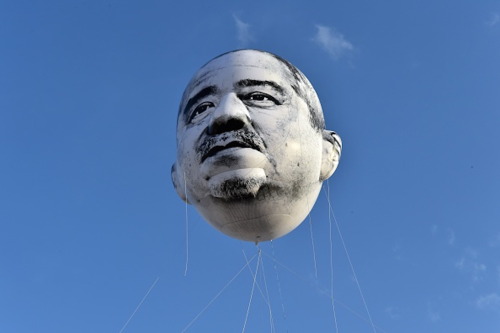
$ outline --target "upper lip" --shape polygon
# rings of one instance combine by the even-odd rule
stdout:
[[[237,138],[233,138],[235,137],[219,140],[221,139],[211,138],[206,141],[204,145],[207,149],[202,148],[201,161],[202,162],[206,159],[217,154],[218,153],[223,150],[231,148],[247,148],[254,149],[260,152],[264,152],[264,145],[259,136],[240,136]]]
[[[249,148],[256,149],[260,151],[261,150],[252,145],[242,141],[232,141],[224,145],[216,145],[214,146],[203,156],[202,161],[209,157],[213,156],[219,152],[223,150],[236,147],[245,148]]]

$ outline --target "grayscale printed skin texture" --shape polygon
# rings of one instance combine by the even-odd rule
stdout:
[[[304,220],[312,208],[320,191],[322,182],[332,175],[338,164],[341,151],[341,139],[335,132],[325,130],[323,113],[317,94],[305,76],[295,67],[283,59],[273,54],[256,50],[236,50],[216,57],[202,67],[193,77],[186,88],[180,104],[177,126],[177,159],[172,168],[172,181],[179,196],[188,203],[193,205],[210,224],[225,234],[238,239],[257,242],[275,239],[292,231]]]

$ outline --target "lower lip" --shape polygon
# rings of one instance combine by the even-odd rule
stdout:
[[[212,156],[207,158],[202,164],[200,171],[205,177],[211,177],[222,172],[233,170],[248,168],[261,168],[265,166],[267,159],[260,151],[250,148],[232,147],[234,148],[225,149]]]

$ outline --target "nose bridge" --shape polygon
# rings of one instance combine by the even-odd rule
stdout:
[[[247,118],[248,114],[246,107],[233,91],[232,93],[225,94],[220,101],[213,115],[213,119],[222,118],[226,119],[233,118]]]
[[[212,118],[208,127],[208,133],[212,135],[222,134],[221,133],[240,130],[246,126],[249,122],[249,114],[245,105],[234,92],[231,92],[222,96],[220,101],[212,114]]]

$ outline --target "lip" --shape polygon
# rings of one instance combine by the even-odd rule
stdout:
[[[207,153],[202,156],[201,162],[202,162],[208,158],[214,156],[220,152],[228,149],[235,148],[248,148],[256,150],[260,152],[262,152],[262,150],[258,145],[251,143],[238,140],[234,140],[224,144],[223,145],[219,144],[214,145],[213,147],[209,149]]]

